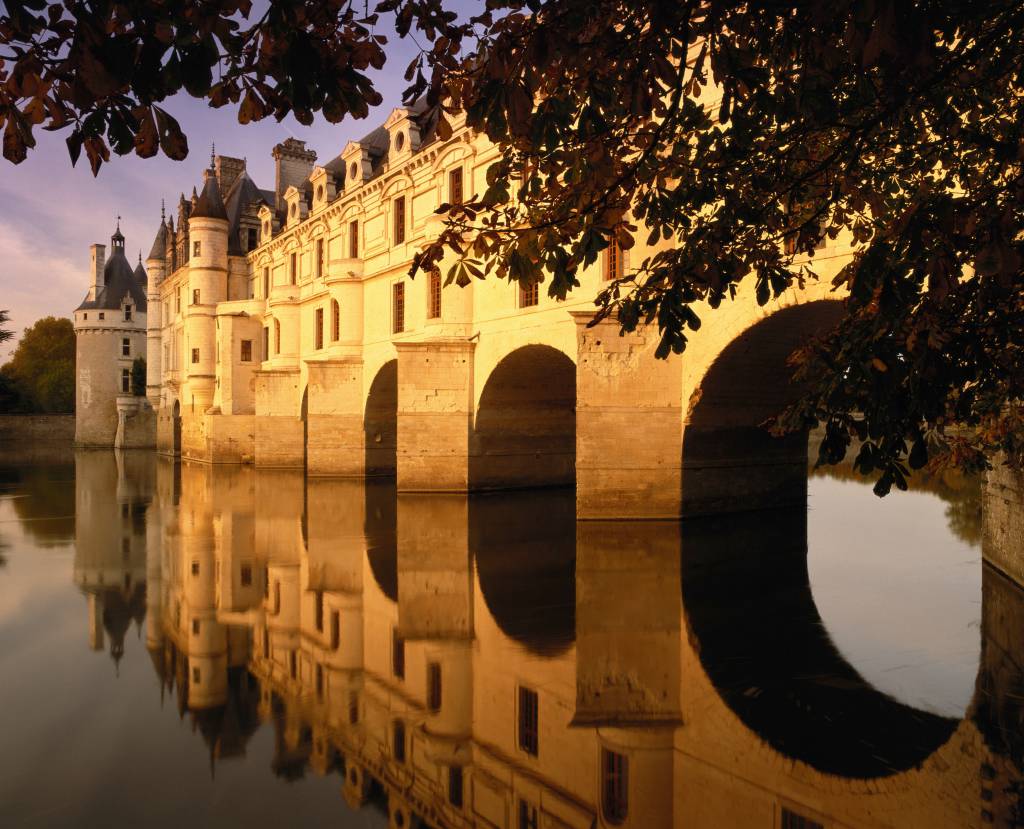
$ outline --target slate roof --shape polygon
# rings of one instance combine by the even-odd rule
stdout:
[[[228,218],[216,175],[210,170],[206,176],[203,190],[190,214],[190,218],[210,218],[227,220]]]
[[[123,242],[124,238],[118,230],[112,238],[112,252],[104,267],[103,286],[98,288],[96,298],[90,301],[87,296],[76,310],[117,310],[123,307],[126,297],[130,297],[137,312],[146,313],[145,270],[142,271],[144,281],[140,282],[124,254]]]

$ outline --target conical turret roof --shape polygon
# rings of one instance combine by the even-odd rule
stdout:
[[[190,214],[190,218],[211,218],[227,220],[228,217],[220,191],[216,175],[211,171],[207,171],[203,190]]]

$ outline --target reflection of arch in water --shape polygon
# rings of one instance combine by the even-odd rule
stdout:
[[[958,721],[915,709],[878,692],[859,675],[832,643],[815,606],[806,570],[806,508],[690,520],[683,525],[682,584],[684,611],[704,669],[719,695],[746,726],[778,751],[822,771],[849,777],[877,777],[916,767],[950,738]]]
[[[391,360],[383,365],[374,377],[366,401],[364,420],[365,458],[365,472],[367,476],[395,476],[397,468],[397,411],[398,407],[397,360]]]
[[[393,483],[384,483],[367,481],[365,493],[365,530],[368,561],[375,580],[383,593],[392,601],[398,603],[398,593],[397,534],[396,530],[397,510],[397,495]]]
[[[495,622],[504,634],[538,655],[559,655],[575,642],[575,505],[572,490],[547,491],[484,495],[473,498],[470,503],[470,547],[474,557],[482,596]]]
[[[682,514],[701,515],[805,504],[807,489],[807,434],[803,432],[775,438],[762,425],[796,399],[801,389],[791,381],[792,371],[786,360],[806,340],[833,327],[842,315],[842,302],[822,300],[781,309],[744,330],[717,355],[692,396],[683,436]]]
[[[561,351],[546,345],[529,345],[517,349],[502,359],[487,378],[477,408],[471,446],[469,472],[470,488],[475,490],[519,487],[572,485],[575,480],[575,440],[576,371],[574,362]]]

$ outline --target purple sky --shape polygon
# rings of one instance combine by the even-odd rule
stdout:
[[[20,166],[0,158],[0,307],[9,310],[16,338],[0,347],[0,363],[7,360],[23,330],[45,315],[70,316],[88,291],[89,244],[108,243],[119,214],[130,261],[134,264],[140,251],[146,256],[158,228],[161,198],[166,199],[169,212],[175,211],[179,193],[200,184],[202,171],[208,164],[212,140],[221,154],[246,158],[249,173],[261,188],[274,188],[272,146],[290,136],[305,140],[323,163],[337,155],[348,140],[360,137],[382,123],[400,100],[405,84],[402,74],[415,53],[415,45],[382,29],[389,39],[385,69],[372,75],[384,101],[367,119],[331,125],[319,118],[308,128],[289,118],[279,124],[272,118],[244,126],[237,123],[237,106],[211,109],[203,102],[183,95],[166,103],[166,107],[180,122],[189,139],[189,158],[177,163],[161,155],[145,160],[133,155],[113,157],[94,180],[84,154],[73,169],[65,146],[66,131],[51,133],[36,130],[37,146]]]

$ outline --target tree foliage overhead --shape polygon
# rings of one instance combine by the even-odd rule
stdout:
[[[51,413],[68,413],[74,411],[75,389],[75,337],[72,322],[67,318],[45,317],[25,330],[10,361],[0,369],[0,387],[5,393],[3,402],[8,411]]]
[[[984,4],[938,0],[913,4],[882,0],[813,0],[802,4],[599,0],[488,0],[460,17],[441,0],[385,0],[376,4],[275,0],[255,22],[241,0],[44,4],[19,0],[0,21],[0,55],[7,73],[0,95],[5,155],[16,162],[32,144],[31,127],[68,128],[73,159],[84,145],[95,171],[110,151],[183,156],[185,138],[160,103],[181,88],[218,106],[235,103],[242,122],[292,112],[304,123],[317,111],[329,120],[362,115],[380,99],[365,71],[384,62],[383,21],[424,45],[407,72],[407,101],[425,95],[442,139],[449,132],[446,116],[457,108],[499,147],[500,159],[487,173],[487,189],[462,205],[448,205],[449,228],[413,265],[433,271],[454,251],[449,278],[462,283],[490,272],[525,283],[546,281],[551,295],[564,296],[613,239],[628,250],[639,240],[654,248],[600,296],[601,315],[614,314],[627,329],[646,322],[660,326],[662,355],[684,352],[689,336],[746,282],[762,304],[802,281],[817,279],[816,251],[822,238],[852,238],[856,253],[835,281],[849,295],[842,323],[796,356],[794,367],[810,391],[775,424],[782,430],[824,423],[821,459],[834,463],[857,440],[857,468],[878,475],[881,493],[941,451],[960,464],[977,465],[998,450],[1024,460],[1021,347],[1024,186],[1024,5],[1004,0]]]

